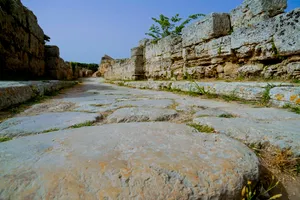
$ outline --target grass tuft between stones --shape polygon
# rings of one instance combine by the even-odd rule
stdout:
[[[215,133],[215,129],[214,128],[207,125],[198,124],[192,123],[188,123],[190,124],[186,124],[191,127],[192,127],[198,131],[200,132],[207,133]]]
[[[41,133],[46,133],[58,131],[60,130],[58,128],[54,128],[52,129],[46,130]]]
[[[7,136],[3,137],[0,137],[0,143],[12,140],[12,138],[10,137],[5,137]]]
[[[224,118],[234,118],[235,116],[231,114],[224,114],[226,113],[220,115],[217,117]]]
[[[69,128],[78,128],[90,126],[93,126],[94,123],[90,121],[86,122],[74,125]]]
[[[299,114],[300,114],[300,106],[296,106],[289,104],[285,104],[283,107],[283,108],[288,109],[293,112]]]

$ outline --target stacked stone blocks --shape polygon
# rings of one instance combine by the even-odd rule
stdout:
[[[140,48],[143,48],[143,66],[145,77],[149,79],[193,79],[212,78],[233,79],[239,77],[245,78],[288,79],[300,79],[300,34],[298,34],[300,30],[300,9],[298,8],[288,13],[283,13],[287,5],[287,0],[245,0],[240,6],[229,13],[213,13],[190,25],[184,29],[181,36],[170,36],[162,39],[155,43],[148,40],[144,40],[140,41]],[[109,70],[104,78],[111,79],[123,79],[125,78]],[[131,69],[132,67],[124,67],[123,72],[126,75],[126,69]],[[110,69],[114,70],[117,65],[111,65]],[[137,68],[142,69],[139,63]],[[132,70],[129,73],[136,73]]]

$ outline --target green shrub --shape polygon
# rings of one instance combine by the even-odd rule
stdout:
[[[149,32],[145,34],[153,38],[153,42],[155,43],[162,38],[166,37],[170,35],[181,35],[182,29],[193,20],[195,20],[199,18],[206,15],[202,14],[198,14],[190,15],[187,19],[182,22],[183,19],[179,17],[179,13],[174,16],[170,18],[162,14],[161,14],[158,19],[153,17],[152,20],[157,24],[154,24],[150,27]]]

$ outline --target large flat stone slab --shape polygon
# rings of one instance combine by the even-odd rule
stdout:
[[[201,118],[195,118],[193,121],[200,124],[212,126],[215,130],[249,144],[266,144],[268,143],[281,149],[291,149],[295,156],[300,156],[300,127],[299,120],[292,120],[284,121],[280,120],[276,121],[259,121],[251,120],[243,118],[229,118],[203,117]]]
[[[257,180],[259,172],[259,163],[255,154],[244,145],[235,140],[229,138],[224,135],[200,133],[184,125],[158,122],[154,123],[137,123],[115,124],[66,130],[52,133],[19,138],[0,145],[0,196],[4,199],[130,199],[240,199],[240,194],[244,183],[248,180]]]
[[[177,116],[177,112],[174,110],[168,109],[148,108],[141,108],[137,107],[135,108],[124,108],[116,110],[113,114],[109,115],[107,119],[109,123],[132,122],[137,122],[156,121],[167,121]]]
[[[83,123],[88,122],[93,122],[97,120],[100,116],[100,114],[81,113],[77,112],[62,112],[60,113],[46,113],[34,116],[18,117],[9,119],[5,121],[0,124],[0,136],[15,137],[41,133],[53,129],[64,129],[74,125]]]

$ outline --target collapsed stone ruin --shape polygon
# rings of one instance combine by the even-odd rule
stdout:
[[[300,79],[300,7],[288,13],[283,13],[287,6],[287,0],[245,0],[240,6],[228,13],[213,13],[206,16],[202,19],[190,25],[184,29],[181,36],[169,36],[154,43],[151,40],[145,39],[139,42],[139,46],[131,49],[131,58],[123,59],[110,59],[109,64],[105,58],[100,65],[100,70],[106,79],[113,80],[163,79],[174,79],[178,80],[187,79],[218,78],[224,79],[242,77],[242,78],[289,79]]]

